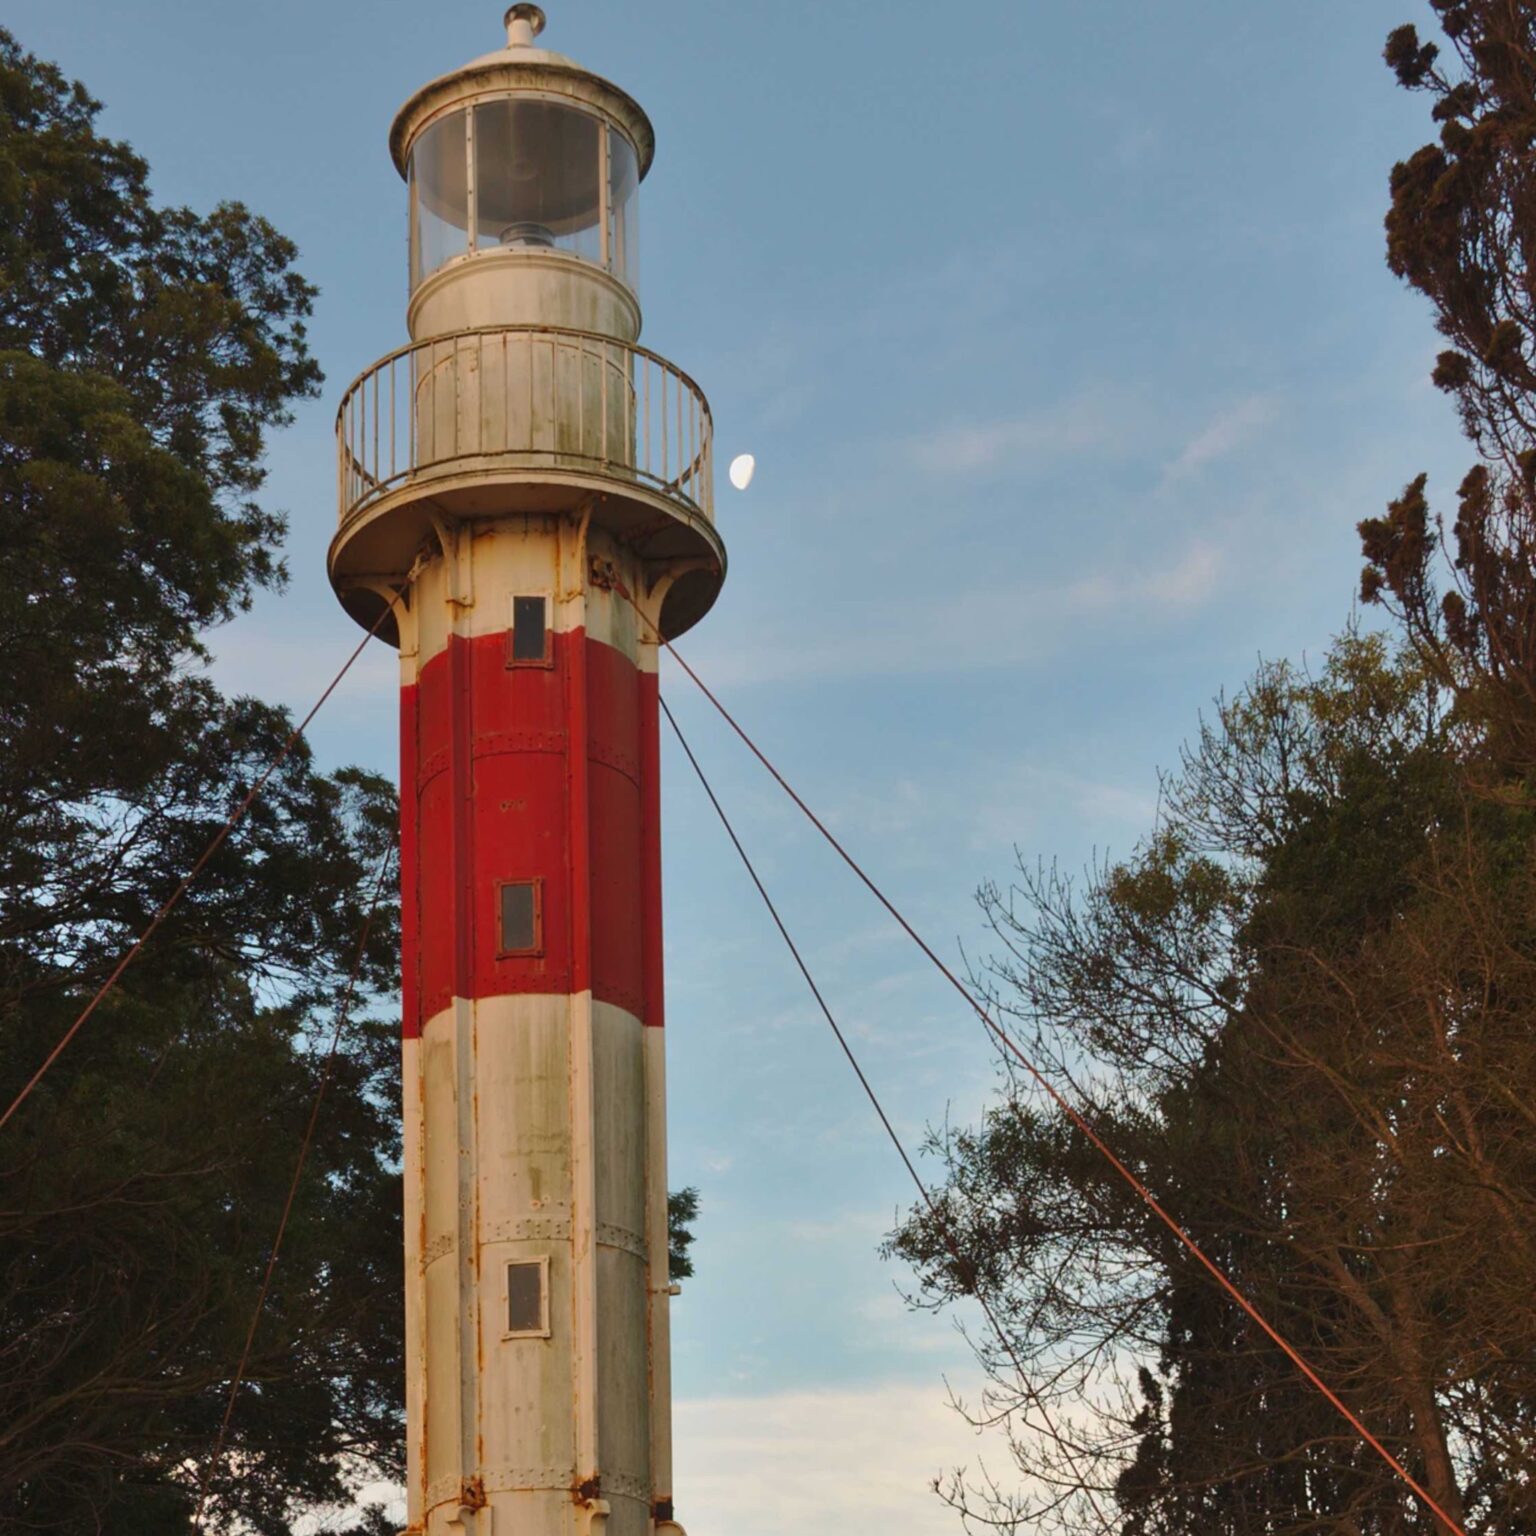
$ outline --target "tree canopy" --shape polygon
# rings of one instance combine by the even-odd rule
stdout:
[[[1457,511],[1449,535],[1431,511],[1426,475],[1417,475],[1382,516],[1360,524],[1366,562],[1361,595],[1392,609],[1424,659],[1484,723],[1499,763],[1515,775],[1536,772],[1536,291],[1532,279],[1536,242],[1536,16],[1527,0],[1433,0],[1455,64],[1407,25],[1389,37],[1385,57],[1404,87],[1429,95],[1439,136],[1393,169],[1386,227],[1389,266],[1429,300],[1448,347],[1438,355],[1433,381],[1455,400],[1465,432],[1479,456],[1459,487]]]
[[[1385,58],[1405,88],[1428,93],[1438,137],[1392,171],[1388,264],[1430,300],[1448,346],[1435,366],[1476,455],[1447,535],[1420,474],[1381,516],[1362,520],[1363,598],[1387,610],[1389,629],[1346,631],[1317,671],[1270,663],[1206,722],[1163,788],[1159,819],[1132,857],[1071,881],[1049,866],[1022,865],[1012,887],[981,892],[999,947],[982,980],[1032,1056],[1212,1257],[1468,1532],[1536,1533],[1536,605],[1536,317],[1529,254],[1535,241],[1536,9],[1526,0],[1432,0],[1448,49],[1404,26],[1389,37]],[[982,1412],[1008,1419],[1018,1480],[954,1480],[946,1493],[978,1529],[1103,1531],[1133,1536],[1427,1535],[1444,1529],[1028,1080],[1006,1069],[999,1098],[980,1123],[934,1137],[948,1172],[938,1219],[917,1210],[890,1241],[917,1269],[928,1306],[983,1291],[1006,1337],[976,1339],[992,1385]]]
[[[154,203],[142,160],[96,130],[97,102],[0,30],[0,739],[0,1097],[8,1104],[292,729],[284,710],[219,693],[203,669],[207,631],[282,582],[282,515],[261,502],[267,437],[321,381],[304,335],[314,291],[296,271],[293,244],[237,202],[204,214]],[[391,786],[360,770],[323,774],[301,744],[114,992],[7,1127],[0,1145],[0,1523],[8,1529],[165,1533],[187,1528],[198,1477],[211,1452],[374,879],[394,843],[396,816]],[[232,1429],[232,1461],[216,1476],[212,1523],[286,1534],[299,1511],[346,1498],[356,1476],[397,1467],[401,1362],[396,1030],[361,1007],[348,1030]],[[387,902],[364,955],[364,992],[384,994],[395,986],[397,918]]]
[[[1084,891],[1049,869],[1022,868],[1015,890],[983,893],[1002,948],[991,973],[995,999],[1031,1052],[1179,1220],[1453,1515],[1505,1532],[1529,1520],[1536,1314],[1531,1084],[1536,1082],[1533,825],[1528,814],[1469,795],[1456,774],[1446,699],[1410,653],[1394,657],[1380,636],[1346,635],[1317,677],[1275,664],[1217,710],[1166,785],[1163,819],[1132,860],[1097,870]],[[1020,1357],[1081,1441],[1073,1455],[1044,1437],[1006,1353],[983,1341],[1001,1404],[1020,1415],[1020,1464],[1037,1486],[1065,1493],[1064,1528],[1098,1529],[1082,1488],[1114,1496],[1125,1533],[1435,1530],[1412,1495],[1178,1245],[1172,1235],[1087,1143],[1015,1075],[982,1124],[941,1138],[950,1173],[941,1222],[962,1234],[957,1264],[939,1221],[916,1215],[895,1238],[937,1302],[982,1289]]]

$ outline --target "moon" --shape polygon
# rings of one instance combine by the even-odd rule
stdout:
[[[733,459],[729,467],[729,478],[732,485],[739,491],[745,491],[751,483],[755,474],[756,460],[752,454],[742,454]]]

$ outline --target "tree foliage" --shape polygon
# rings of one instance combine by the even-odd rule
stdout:
[[[1476,453],[1449,537],[1432,514],[1425,476],[1361,528],[1365,595],[1397,619],[1395,636],[1346,633],[1316,675],[1273,663],[1216,710],[1165,785],[1158,824],[1127,862],[1095,868],[1082,883],[1024,865],[1013,888],[981,893],[1000,947],[983,980],[1034,1058],[1206,1250],[1468,1532],[1536,1533],[1536,652],[1536,306],[1528,253],[1536,238],[1536,8],[1526,0],[1432,0],[1450,60],[1409,26],[1392,33],[1385,55],[1404,87],[1428,93],[1439,137],[1392,172],[1388,263],[1431,301],[1447,346],[1436,367]],[[1233,1535],[1417,1536],[1444,1530],[1026,1077],[1011,1072],[982,1123],[935,1136],[949,1173],[939,1221],[918,1210],[892,1238],[935,1307],[982,1290],[1005,1335],[975,1340],[992,1385],[976,1415],[1008,1420],[1018,1481],[955,1479],[946,1492],[969,1522],[988,1528]]]
[[[1426,475],[1417,475],[1382,516],[1359,525],[1366,559],[1361,591],[1367,601],[1386,603],[1400,618],[1423,655],[1494,733],[1497,756],[1523,774],[1536,770],[1536,465],[1536,170],[1536,11],[1527,0],[1432,0],[1455,63],[1408,25],[1389,37],[1385,56],[1403,86],[1429,95],[1439,136],[1393,169],[1386,228],[1391,269],[1429,299],[1448,347],[1438,355],[1434,382],[1456,400],[1465,432],[1480,457],[1461,482],[1450,537],[1431,510]],[[1451,556],[1445,569],[1436,572],[1442,549]]]
[[[1492,1532],[1534,1528],[1536,1366],[1536,1030],[1536,863],[1530,814],[1467,795],[1457,775],[1440,693],[1411,656],[1393,662],[1379,637],[1341,640],[1318,678],[1270,665],[1205,727],[1166,786],[1162,822],[1132,860],[1099,870],[1082,893],[1050,870],[1022,869],[1016,890],[983,893],[1002,951],[992,971],[996,1002],[1052,1076],[1210,1254],[1453,1514]],[[941,1137],[950,1172],[943,1220],[962,1234],[960,1266],[934,1220],[916,1215],[895,1239],[938,1302],[982,1288],[1017,1354],[1075,1432],[1075,1448],[1023,1432],[1040,1424],[1005,1352],[983,1342],[1002,1408],[1019,1416],[1018,1453],[1036,1494],[1065,1493],[1064,1528],[1097,1529],[1083,1486],[1117,1502],[1126,1536],[1196,1531],[1405,1533],[1436,1530],[1409,1492],[1189,1257],[1136,1195],[1027,1083],[1015,1078],[981,1126]]]
[[[9,1103],[292,729],[284,711],[217,692],[202,668],[205,633],[281,580],[282,517],[261,502],[266,438],[320,382],[303,330],[314,292],[294,269],[294,246],[235,202],[205,215],[153,203],[142,160],[96,131],[97,102],[0,30],[0,832],[0,1099]],[[198,1476],[212,1449],[375,875],[392,848],[396,815],[389,785],[359,770],[323,775],[301,745],[104,1005],[0,1136],[0,1523],[5,1529],[166,1533],[187,1528]],[[365,1016],[350,1025],[232,1428],[232,1457],[215,1478],[214,1523],[284,1534],[300,1509],[344,1498],[355,1473],[396,1467],[401,1366],[395,1031]],[[387,901],[362,959],[365,991],[394,987],[397,922]]]
[[[700,1206],[700,1193],[696,1187],[688,1186],[681,1190],[671,1192],[668,1197],[669,1259],[669,1278],[675,1282],[692,1277],[695,1272],[693,1259],[690,1251],[695,1240],[693,1225],[698,1217]]]

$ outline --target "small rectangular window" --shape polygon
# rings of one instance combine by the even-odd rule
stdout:
[[[546,1337],[550,1334],[547,1291],[547,1259],[509,1262],[506,1269],[506,1337]]]
[[[543,595],[519,595],[512,598],[512,626],[508,663],[513,666],[546,666],[552,664],[551,639],[548,624],[548,598]]]
[[[503,882],[499,888],[499,952],[504,955],[524,955],[541,953],[542,947],[541,881]]]

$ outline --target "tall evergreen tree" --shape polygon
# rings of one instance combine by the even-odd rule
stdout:
[[[294,271],[295,247],[236,202],[205,215],[153,203],[143,161],[96,130],[97,102],[0,30],[0,1100],[8,1104],[291,730],[283,710],[219,693],[202,670],[206,632],[282,581],[282,518],[261,501],[266,437],[320,381],[303,329],[315,291]],[[375,873],[393,845],[396,807],[387,782],[355,770],[323,775],[301,746],[98,1012],[0,1136],[0,1525],[7,1529],[166,1534],[185,1529],[247,1327]],[[299,1511],[345,1498],[356,1476],[396,1468],[401,1365],[395,1030],[361,1007],[347,1034],[214,1492],[213,1524],[286,1534]],[[397,920],[387,901],[363,957],[367,993],[394,988]]]

